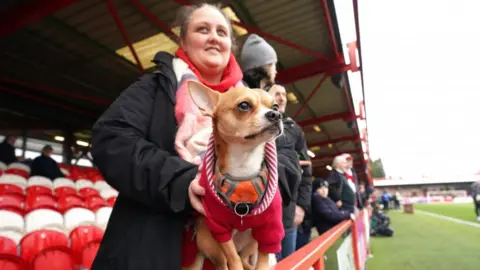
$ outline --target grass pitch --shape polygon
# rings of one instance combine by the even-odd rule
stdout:
[[[392,238],[384,238],[372,237],[371,249],[374,257],[367,261],[367,270],[408,270],[412,269],[419,270],[480,270],[480,228],[454,222],[426,215],[418,212],[414,214],[406,214],[396,211],[388,212],[392,222],[391,226],[395,233]],[[440,204],[436,205],[415,205],[415,208],[472,222],[476,222],[472,204]]]

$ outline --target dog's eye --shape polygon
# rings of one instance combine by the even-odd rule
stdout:
[[[249,111],[250,109],[251,111],[251,105],[247,102],[242,102],[238,104],[237,107],[240,111],[245,112]]]
[[[278,111],[279,109],[279,108],[278,104],[274,104],[272,107],[272,108],[274,111]]]

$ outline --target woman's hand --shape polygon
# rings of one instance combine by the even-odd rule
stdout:
[[[203,215],[206,215],[200,196],[204,196],[205,194],[205,190],[201,185],[200,187],[199,181],[201,174],[202,173],[198,173],[194,180],[190,183],[188,190],[189,199],[192,206],[195,210]]]

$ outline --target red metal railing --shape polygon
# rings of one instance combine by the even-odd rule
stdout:
[[[367,256],[368,240],[367,234],[369,230],[368,217],[369,216],[367,210],[363,210],[355,220],[355,221],[348,220],[340,223],[328,231],[324,233],[305,246],[300,249],[271,268],[273,270],[307,270],[312,268],[315,270],[325,270],[325,263],[324,258],[325,254],[342,235],[350,229],[352,242],[353,261],[356,270],[361,270],[365,269],[365,261]]]

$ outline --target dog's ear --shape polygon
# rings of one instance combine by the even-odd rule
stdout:
[[[213,117],[214,110],[217,105],[219,98],[219,92],[213,90],[199,82],[195,81],[188,81],[187,86],[191,97],[193,101],[197,106],[200,110],[203,115]]]
[[[276,90],[277,85],[275,84],[274,84],[269,88],[271,89],[268,89],[267,93],[271,95],[272,97],[276,97],[275,96],[277,89]]]

